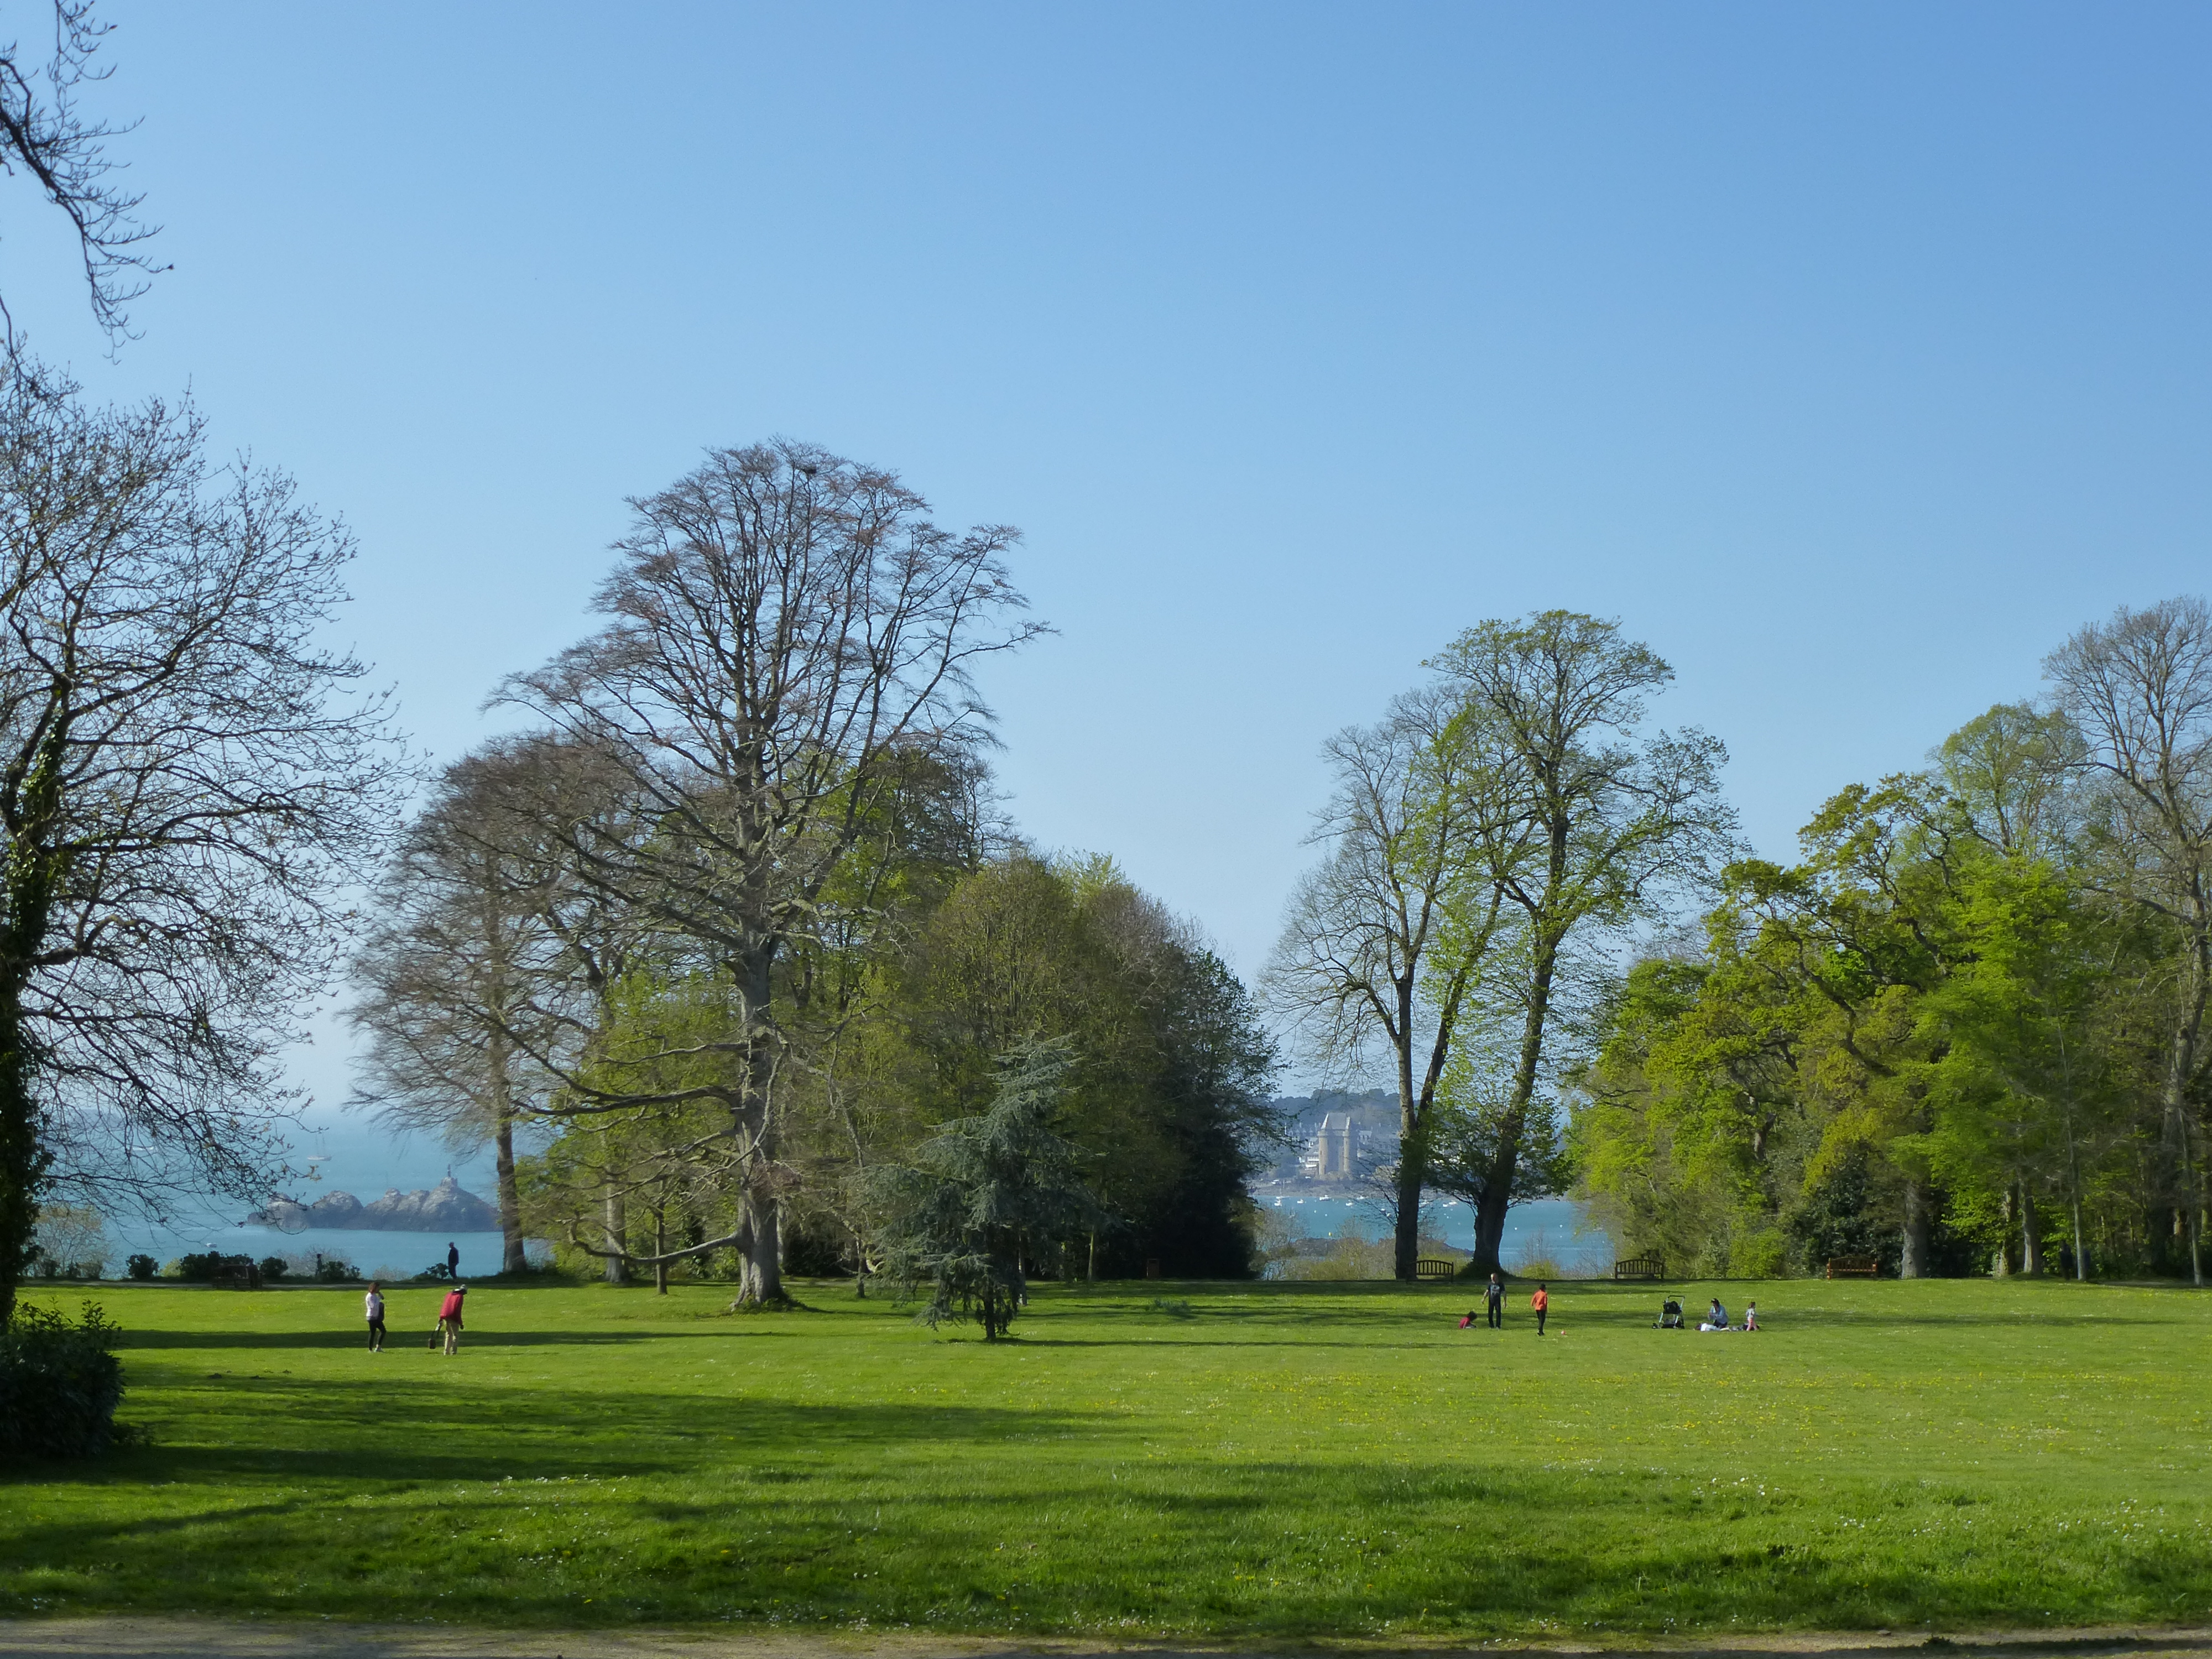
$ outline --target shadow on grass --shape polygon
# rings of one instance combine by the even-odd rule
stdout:
[[[379,1377],[374,1389],[307,1378],[222,1375],[222,1409],[190,1408],[183,1416],[200,1442],[165,1444],[158,1419],[154,1444],[118,1450],[94,1462],[32,1465],[0,1473],[0,1485],[141,1485],[173,1482],[217,1486],[240,1480],[332,1482],[367,1491],[414,1485],[712,1473],[743,1481],[746,1468],[797,1454],[871,1456],[906,1446],[995,1446],[1025,1437],[1127,1436],[1130,1427],[1119,1413],[944,1404],[830,1405],[709,1394],[624,1393],[618,1398],[585,1389],[475,1389],[459,1399],[431,1378]],[[169,1389],[196,1380],[188,1374],[160,1379]]]
[[[464,1333],[464,1353],[489,1348],[626,1346],[667,1340],[695,1341],[705,1337],[790,1339],[814,1335],[810,1330],[734,1325],[702,1330],[696,1328],[623,1330],[590,1329],[515,1330],[471,1328]],[[301,1331],[233,1331],[125,1329],[117,1341],[118,1349],[365,1350],[365,1329],[357,1323],[349,1328]],[[392,1328],[386,1344],[388,1352],[428,1348],[428,1329],[396,1327]]]
[[[1951,1498],[1894,1484],[1835,1492],[1819,1502],[1686,1501],[1683,1483],[1652,1474],[1572,1475],[1478,1469],[1438,1462],[1362,1470],[1285,1459],[1235,1465],[1073,1467],[1017,1459],[936,1469],[900,1480],[852,1460],[812,1474],[782,1456],[809,1437],[849,1431],[837,1411],[769,1422],[781,1462],[703,1483],[453,1490],[453,1471],[426,1466],[421,1492],[386,1488],[377,1504],[331,1504],[326,1490],[244,1492],[235,1507],[42,1526],[7,1547],[8,1569],[66,1582],[75,1607],[265,1611],[271,1583],[286,1584],[285,1612],[371,1620],[418,1601],[444,1620],[541,1627],[748,1620],[910,1622],[938,1631],[1076,1631],[1107,1620],[1141,1632],[1338,1637],[1401,1617],[1410,1632],[1587,1630],[1686,1635],[1701,1628],[1951,1628],[2124,1619],[2203,1603],[2212,1565],[2148,1540],[2041,1538],[2034,1570],[1993,1573],[1964,1543],[1912,1558],[1828,1526],[1834,1499],[1883,1500],[1903,1527],[1947,1515]],[[1048,1420],[1042,1413],[869,1411],[889,1431],[985,1438]],[[2094,1644],[2026,1638],[1990,1651],[2206,1650],[2202,1638]],[[1729,1648],[1735,1659],[1771,1659],[1792,1645],[1753,1640]],[[2019,1547],[2026,1535],[1993,1528],[1979,1547]]]

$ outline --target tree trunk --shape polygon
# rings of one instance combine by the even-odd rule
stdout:
[[[627,1224],[624,1199],[618,1192],[610,1189],[605,1197],[604,1222],[606,1249],[611,1252],[605,1260],[605,1279],[608,1285],[624,1285],[630,1282],[629,1267],[622,1253],[627,1251]]]
[[[2044,1271],[2044,1256],[2039,1220],[2032,1193],[2024,1179],[2020,1188],[2020,1210],[2021,1224],[2021,1273],[2026,1276],[2040,1276]]]
[[[49,927],[53,893],[66,869],[66,856],[46,847],[60,811],[60,759],[70,725],[65,709],[49,708],[53,719],[31,767],[9,799],[0,800],[9,829],[0,921],[0,1332],[12,1322],[18,1286],[28,1266],[38,1221],[39,1190],[50,1163],[43,1136],[44,1114],[33,1092],[33,1063],[24,1040],[21,991]]]
[[[1554,975],[1559,940],[1547,933],[1539,935],[1522,1037],[1512,1089],[1478,1208],[1473,1271],[1480,1274],[1503,1271],[1499,1254],[1517,1163],[1519,1142],[1539,1071],[1548,1010],[1549,989]],[[1564,836],[1555,836],[1553,860],[1553,885],[1555,889],[1565,868]]]
[[[13,986],[0,989],[0,1330],[5,1330],[12,1319],[18,1285],[28,1266],[38,1219],[38,1192],[46,1161],[41,1144],[41,1115],[30,1088],[30,1069],[21,1048],[20,997]]]
[[[528,1267],[520,1215],[519,1192],[516,1178],[512,1116],[502,1100],[495,1121],[495,1140],[497,1198],[502,1239],[502,1273],[520,1274]]]
[[[736,1305],[769,1306],[788,1304],[782,1284],[779,1202],[775,1188],[776,1127],[773,1096],[776,1076],[775,1039],[766,1021],[772,984],[772,946],[744,964],[745,1017],[750,1025],[744,1097],[737,1106],[735,1130],[745,1155],[744,1185],[738,1196],[742,1258],[740,1286]]]
[[[1905,1186],[1899,1273],[1901,1279],[1920,1279],[1929,1277],[1931,1220],[1927,1188],[1920,1180],[1909,1178]]]
[[[2008,1277],[2011,1272],[2010,1257],[2012,1224],[2014,1218],[2014,1188],[2008,1186],[2002,1196],[2002,1224],[1991,1264],[1991,1277],[1996,1278]]]
[[[2189,949],[2162,1091],[2165,1140],[2177,1167],[2179,1189],[2175,1208],[2178,1234],[2185,1235],[2192,1283],[2200,1289],[2204,1284],[2198,1214],[2203,1197],[2197,1190],[2189,1095],[2207,1000],[2207,953],[2212,945],[2201,922]]]
[[[668,1292],[669,1265],[665,1259],[667,1249],[665,1206],[656,1206],[653,1211],[654,1234],[654,1270],[656,1294],[665,1297]]]

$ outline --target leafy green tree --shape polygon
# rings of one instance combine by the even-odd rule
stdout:
[[[1949,1041],[1930,1073],[1936,1121],[1929,1139],[1936,1165],[1954,1188],[1994,1189],[2018,1229],[2023,1271],[2040,1272],[2042,1238],[2036,1205],[2039,1191],[2055,1190],[2067,1207],[2075,1276],[2090,1277],[2085,1211],[2088,1182],[2105,1150],[2118,1143],[2124,1105],[2112,1042],[2112,999],[2124,994],[2129,957],[2142,944],[2110,910],[2101,911],[2048,862],[2015,855],[1985,860],[1966,875],[1959,895],[1960,963],[1928,997],[1924,1015]]]
[[[933,1327],[950,1320],[975,1319],[990,1341],[1006,1334],[1026,1295],[1025,1262],[1041,1251],[1097,1229],[1100,1207],[1083,1176],[1087,1159],[1054,1128],[1074,1063],[1071,1042],[1027,1042],[1004,1057],[994,1098],[987,1112],[945,1122],[904,1164],[880,1166],[872,1175],[890,1273],[911,1284],[927,1283],[932,1297],[921,1317]]]

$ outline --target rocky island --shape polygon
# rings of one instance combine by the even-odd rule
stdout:
[[[500,1230],[496,1207],[462,1188],[450,1174],[434,1188],[403,1193],[393,1188],[368,1204],[344,1190],[335,1190],[307,1205],[289,1198],[276,1198],[246,1218],[249,1224],[279,1226],[296,1231],[301,1228],[435,1232],[483,1232]]]

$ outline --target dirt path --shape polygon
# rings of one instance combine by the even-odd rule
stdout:
[[[1900,1658],[1904,1653],[1984,1659],[2212,1659],[2212,1629],[1992,1632],[1929,1639],[1921,1632],[1818,1633],[1688,1641],[1673,1644],[1617,1643],[1382,1644],[1356,1642],[1183,1646],[1043,1638],[1019,1640],[902,1632],[785,1633],[669,1630],[509,1633],[475,1627],[152,1618],[58,1618],[52,1620],[0,1620],[0,1659],[1008,1659],[1026,1654],[1066,1659],[1127,1655],[1132,1659],[1206,1659],[1223,1655],[1341,1655],[1363,1659],[1437,1659],[1446,1655],[1498,1656],[1648,1653],[1675,1659]]]

